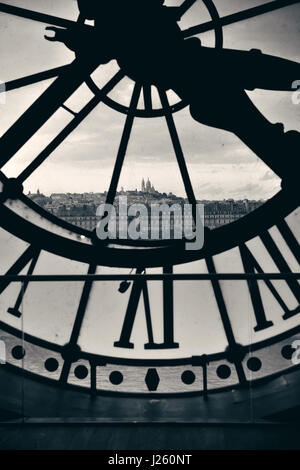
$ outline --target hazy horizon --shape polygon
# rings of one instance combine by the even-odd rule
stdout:
[[[56,194],[69,194],[73,195],[94,194],[105,194],[108,192],[106,191],[102,192],[100,191],[96,192],[92,191],[76,192],[67,191],[59,192],[46,192],[41,188],[37,188],[37,189],[32,191],[30,190],[24,194],[29,195],[37,195],[39,190],[39,194],[47,197],[51,197],[51,195]],[[220,202],[229,200],[238,201],[245,200],[243,199],[238,199],[228,198],[226,199],[206,199],[206,200],[211,202],[220,201]],[[140,187],[136,187],[134,188],[123,188],[124,192],[133,192],[137,190],[138,192],[142,192]],[[174,193],[171,191],[166,191],[160,192],[159,190],[158,192],[156,188],[154,189],[160,194],[167,194],[167,195],[171,194],[177,197],[183,197]],[[118,189],[117,194],[119,194],[123,191],[119,190]],[[257,201],[261,201],[263,199],[256,199]],[[184,198],[188,199],[185,195]]]

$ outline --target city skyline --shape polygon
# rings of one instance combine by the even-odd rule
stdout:
[[[98,208],[106,202],[106,193],[95,193],[91,192],[83,193],[53,193],[48,197],[42,194],[38,188],[36,194],[29,193],[28,197],[47,211],[61,219],[73,225],[89,230],[94,230],[99,220],[99,216],[97,216]],[[263,204],[263,201],[243,200],[234,201],[233,199],[219,201],[197,201],[204,206],[204,223],[206,227],[215,228],[235,221],[256,209]],[[149,178],[145,180],[143,176],[141,183],[140,189],[126,190],[122,187],[121,192],[117,192],[114,204],[117,216],[119,214],[118,210],[119,198],[124,197],[128,206],[141,205],[145,207],[168,205],[171,208],[176,206],[181,211],[187,200],[172,193],[159,193],[151,182]]]
[[[140,189],[136,188],[123,188],[125,187],[118,188],[117,195],[129,193],[138,193],[142,192],[151,194],[156,193],[160,195],[167,195],[174,196],[181,199],[187,200],[186,196],[183,197],[174,193],[170,191],[165,191],[161,192],[156,190],[155,186],[151,184],[150,178],[147,178],[147,183],[143,176]],[[53,196],[68,196],[96,195],[106,195],[108,191],[101,191],[97,192],[93,191],[75,192],[68,191],[60,192],[54,192],[47,194],[40,188],[38,188],[34,191],[29,190],[27,193],[28,197],[40,196],[50,198]],[[256,201],[263,202],[263,199],[254,199],[250,200],[247,198],[241,198],[237,199],[229,198],[225,198],[223,199],[202,199],[202,201],[221,202],[228,201],[232,201],[236,202],[241,201]],[[147,189],[147,184],[148,180],[150,184],[149,191]],[[143,187],[143,182],[144,184],[144,190]]]

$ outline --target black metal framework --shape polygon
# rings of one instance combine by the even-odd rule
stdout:
[[[20,305],[29,282],[52,281],[85,281],[71,336],[67,345],[61,347],[25,334],[25,341],[60,354],[63,361],[59,384],[67,385],[72,364],[83,358],[90,364],[90,391],[96,393],[96,367],[108,364],[150,367],[197,365],[203,368],[203,394],[207,396],[207,369],[210,362],[226,360],[234,365],[241,387],[247,384],[244,361],[248,350],[257,351],[300,332],[298,327],[271,339],[253,345],[241,346],[236,342],[220,286],[220,280],[247,279],[253,292],[254,281],[264,280],[270,288],[270,280],[283,279],[295,290],[296,279],[300,279],[300,274],[290,272],[269,237],[268,230],[276,224],[299,262],[299,245],[283,219],[297,207],[299,202],[295,197],[294,188],[286,187],[258,210],[242,219],[227,226],[207,232],[204,249],[193,252],[185,252],[185,241],[175,242],[148,242],[113,241],[106,245],[96,244],[92,232],[75,227],[60,220],[38,207],[24,195],[22,185],[33,173],[76,128],[100,102],[127,116],[107,197],[107,204],[114,201],[135,117],[165,117],[189,202],[195,207],[196,200],[172,114],[187,106],[183,101],[170,106],[165,90],[158,89],[162,109],[153,109],[151,84],[135,83],[129,108],[109,98],[109,94],[125,76],[122,69],[100,90],[90,76],[99,65],[96,59],[86,62],[77,57],[72,64],[13,80],[5,84],[7,92],[51,78],[58,77],[46,91],[24,114],[0,140],[0,169],[5,165],[31,136],[61,107],[72,114],[73,119],[16,179],[9,179],[0,171],[0,181],[3,187],[0,197],[0,211],[1,223],[4,228],[31,245],[0,280],[0,295],[11,282],[22,282],[23,286],[14,306],[9,313],[20,317]],[[173,284],[175,280],[211,280],[228,344],[226,352],[207,356],[165,360],[125,359],[92,355],[79,350],[78,340],[93,282],[104,280],[121,280],[134,281],[127,312],[129,320],[116,346],[130,347],[130,335],[139,296],[143,294],[150,349],[154,349],[150,307],[146,280],[164,281],[164,313],[165,343],[167,347],[177,347],[172,334]],[[272,245],[271,251],[281,265],[280,274],[247,272],[237,275],[217,273],[213,259],[214,255],[243,244],[258,234]],[[181,32],[185,38],[208,31],[215,31],[215,48],[223,48],[223,27],[300,2],[297,0],[274,0],[263,5],[221,18],[211,0],[202,0],[211,15],[212,20]],[[87,263],[89,267],[87,275],[71,276],[33,276],[34,269],[41,249],[75,260]],[[1,12],[61,27],[90,28],[81,17],[75,22],[0,3]],[[85,81],[95,97],[77,114],[65,105],[65,100]],[[173,265],[205,258],[208,274],[173,274]],[[63,236],[37,225],[30,220],[30,212],[39,214],[45,220],[66,231],[86,238],[80,241]],[[95,275],[98,265],[137,268],[136,274],[120,275]],[[29,216],[25,219],[16,213],[11,202],[17,198],[28,210]],[[18,338],[23,337],[21,332],[0,322],[0,328]],[[144,273],[145,267],[164,266],[162,275]],[[182,7],[182,13],[188,10],[196,1],[186,0]],[[144,109],[138,109],[138,102],[142,93],[144,98]],[[30,263],[28,274],[23,276],[18,273]]]
[[[0,321],[0,330],[19,339],[21,345],[16,347],[22,349],[26,355],[26,345],[31,344],[40,347],[47,352],[50,361],[52,352],[60,355],[61,359],[55,359],[57,366],[51,370],[45,361],[45,368],[50,371],[56,370],[61,361],[62,365],[59,379],[51,379],[51,374],[38,375],[25,369],[25,374],[32,375],[41,380],[55,381],[60,386],[69,386],[88,391],[93,395],[97,393],[103,394],[126,395],[126,393],[118,391],[118,387],[114,387],[114,391],[108,392],[96,386],[96,367],[117,366],[122,366],[155,370],[159,378],[160,368],[169,367],[183,367],[184,371],[189,372],[189,367],[200,367],[202,371],[202,384],[197,391],[186,391],[176,395],[186,396],[202,394],[206,400],[211,393],[239,387],[248,387],[250,382],[245,378],[245,369],[253,353],[263,355],[264,349],[280,344],[281,356],[285,359],[289,359],[294,351],[292,347],[293,338],[300,333],[300,326],[295,327],[273,337],[256,343],[243,346],[237,344],[234,339],[230,324],[223,306],[222,319],[226,324],[229,346],[227,350],[223,352],[201,356],[195,356],[176,359],[132,359],[92,354],[82,351],[77,344],[78,339],[90,290],[93,282],[98,282],[109,279],[121,279],[128,278],[128,276],[118,276],[94,275],[95,266],[90,266],[88,271],[79,306],[69,343],[63,347],[23,332]],[[236,367],[238,380],[233,384],[227,385],[224,379],[224,386],[214,388],[207,379],[207,372],[212,366],[221,379],[229,378],[218,372],[222,367],[230,371],[231,363]],[[61,276],[15,276],[12,282],[40,282],[45,282],[61,280]],[[79,367],[85,368],[88,372],[82,376],[78,375],[78,380],[75,386],[74,380],[70,382],[70,370],[73,363]],[[250,381],[252,386],[270,379],[279,374],[277,371]],[[138,273],[129,278],[144,282],[142,274]],[[290,364],[282,371],[287,372],[300,367]],[[223,279],[224,275],[212,275],[212,283],[218,283],[218,277]],[[82,276],[69,276],[67,280],[78,281],[82,280]],[[14,358],[18,360],[24,357],[15,353],[16,345],[12,351]],[[148,389],[148,393],[155,391],[147,381],[147,375],[145,379]],[[160,281],[162,276],[150,275],[151,280]],[[89,385],[81,383],[81,380],[89,375]],[[273,279],[275,274],[265,274],[264,279]],[[226,280],[237,278],[233,275],[226,275]],[[277,275],[275,279],[289,277],[285,275]],[[294,274],[293,279],[300,279],[300,274]],[[14,370],[18,369],[16,363],[12,366],[8,364]],[[159,392],[155,395],[161,396],[170,395]],[[133,394],[147,396],[147,392]],[[243,279],[254,277],[244,274]],[[218,296],[220,303],[222,295],[219,291]],[[85,366],[80,365],[80,361],[85,361]],[[174,274],[169,274],[169,279],[173,278]],[[259,274],[255,276],[259,279],[263,276]],[[183,280],[185,275],[180,276]],[[115,385],[119,384],[111,382]]]
[[[78,125],[98,103],[102,101],[120,112],[128,114],[129,109],[110,99],[107,95],[116,85],[118,81],[113,81],[101,90],[95,85],[90,75],[93,69],[97,67],[97,63],[91,64],[81,64],[76,61],[72,64],[14,80],[4,85],[8,91],[57,76],[59,77],[44,95],[45,99],[40,98],[24,115],[17,126],[17,122],[3,137],[0,141],[1,155],[1,168],[23,144],[43,123],[60,106],[64,106],[64,102],[84,80],[98,99],[93,100],[82,112],[75,116],[74,120],[44,151],[29,168],[25,170],[16,178],[21,184],[53,151]],[[216,38],[215,48],[223,48],[223,26],[228,25],[247,19],[290,5],[297,3],[297,0],[277,0],[258,7],[252,8],[224,18],[220,18],[212,0],[202,0],[212,17],[212,21],[183,31],[183,36],[187,38],[195,34],[214,30]],[[166,116],[169,124],[170,133],[175,151],[177,155],[181,152],[174,126],[172,133],[170,126],[170,114],[183,108],[186,104],[181,102],[176,105],[170,107],[165,96],[160,91],[163,107],[159,110],[152,110],[151,86],[146,83],[143,87],[143,94],[145,98],[145,110],[140,112],[137,108],[137,103],[131,111],[132,117],[136,116],[145,117]],[[77,27],[75,22],[0,3],[0,11],[13,15],[41,22],[45,22],[62,27]],[[187,173],[181,164],[180,168],[185,187],[189,187],[188,195],[192,193]],[[181,6],[183,15],[195,3],[187,0]],[[35,125],[34,120],[37,109],[44,109],[45,116],[40,115]],[[26,123],[27,133],[22,137],[23,133],[21,129]],[[122,138],[119,153],[125,150],[124,157],[127,149],[122,149],[124,143]],[[82,28],[84,19],[79,17],[78,22]],[[43,106],[47,100],[52,106]],[[121,80],[121,75],[117,75],[118,79]]]
[[[223,367],[230,371],[231,363],[235,367],[238,380],[234,387],[247,387],[248,381],[245,375],[245,369],[249,353],[260,352],[273,345],[282,343],[282,356],[287,359],[283,349],[289,347],[293,353],[292,344],[293,337],[300,333],[300,326],[295,327],[271,338],[255,343],[242,346],[236,342],[219,281],[246,280],[250,282],[261,280],[268,283],[272,280],[284,280],[288,282],[300,280],[300,273],[271,273],[217,274],[212,257],[206,260],[210,274],[174,274],[171,267],[165,268],[163,274],[146,274],[140,269],[134,274],[96,274],[96,265],[90,265],[86,275],[32,275],[32,266],[37,260],[39,253],[30,247],[11,269],[7,275],[0,276],[1,293],[12,283],[21,283],[21,289],[17,302],[18,306],[13,309],[19,308],[21,302],[19,297],[23,297],[30,282],[80,282],[84,280],[84,285],[73,327],[69,342],[63,347],[32,336],[0,321],[0,329],[22,340],[22,348],[26,351],[23,341],[40,347],[48,351],[51,360],[51,351],[59,354],[62,361],[60,377],[57,383],[65,387],[68,383],[72,364],[76,363],[81,360],[87,361],[90,367],[78,365],[88,371],[80,379],[90,376],[90,384],[89,389],[91,394],[102,393],[101,387],[97,389],[96,374],[97,367],[104,367],[108,365],[136,367],[146,367],[156,371],[159,378],[159,367],[197,366],[202,368],[202,386],[198,392],[185,392],[181,395],[202,394],[206,400],[208,393],[233,387],[225,385],[217,389],[211,388],[207,380],[207,368],[215,363],[219,364],[217,371]],[[210,280],[215,294],[228,344],[228,348],[223,352],[201,356],[197,356],[175,359],[133,359],[92,354],[82,351],[78,345],[79,336],[91,290],[94,282],[115,281],[121,280],[134,281],[133,287],[128,306],[120,339],[114,346],[129,348],[133,347],[129,341],[139,298],[142,292],[144,298],[146,319],[149,341],[144,349],[159,349],[176,347],[170,326],[170,313],[172,309],[173,297],[173,281]],[[164,306],[165,316],[164,320],[165,344],[161,345],[156,345],[153,339],[150,306],[147,287],[147,280],[163,282],[164,290]],[[31,261],[28,274],[24,275],[13,274],[27,265]],[[156,392],[156,388],[152,389],[145,377],[149,392]],[[266,376],[253,381],[259,383],[271,376]],[[284,370],[292,370],[298,367],[290,365]],[[228,376],[220,374],[220,378],[225,380]],[[55,359],[57,363],[55,370],[59,367],[59,360]],[[52,370],[45,363],[46,370]],[[125,325],[129,318],[129,325]],[[19,316],[23,313],[18,310]],[[116,391],[112,393],[125,393]],[[273,372],[271,377],[277,374]],[[285,341],[290,339],[289,344]],[[171,323],[173,317],[171,312]]]

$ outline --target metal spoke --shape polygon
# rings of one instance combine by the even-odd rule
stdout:
[[[25,294],[29,284],[29,279],[22,284],[19,294],[15,303],[14,307],[12,307],[8,308],[7,312],[16,317],[19,318],[23,315],[20,311],[20,308],[22,304]],[[41,251],[42,250],[37,249],[36,253],[33,257],[28,270],[27,275],[30,276],[33,274],[35,268],[39,258]]]
[[[275,262],[280,272],[292,274],[292,271],[287,262],[281,251],[276,244],[268,231],[267,231],[259,235],[265,247]],[[295,298],[297,299],[298,304],[300,304],[300,296],[299,285],[296,279],[291,278],[286,281]]]
[[[152,324],[151,316],[151,312],[148,287],[147,282],[148,281],[143,281],[142,286],[144,303],[145,311],[145,315],[147,328],[148,334],[148,341],[150,345],[154,345],[154,340]]]
[[[152,89],[150,84],[147,84],[143,86],[143,92],[144,102],[144,106],[146,111],[151,112],[153,108],[152,97]]]
[[[90,388],[91,394],[92,396],[96,395],[97,387],[97,364],[96,362],[91,360],[90,363]]]
[[[28,280],[32,283],[43,282],[82,282],[89,278],[95,281],[111,281],[118,282],[126,280],[131,281],[143,280],[150,281],[163,281],[169,278],[175,281],[209,281],[213,279],[220,281],[244,281],[248,279],[262,280],[263,281],[268,280],[279,281],[291,279],[296,279],[300,281],[300,272],[294,272],[292,273],[233,273],[185,274],[122,274],[115,275],[111,274],[87,276],[88,275],[31,275],[33,276],[14,274],[8,274],[0,275],[0,281],[7,281],[7,284],[13,283],[24,282]],[[144,271],[145,267],[141,270]]]
[[[25,268],[27,264],[33,260],[37,255],[39,250],[31,245],[30,245],[18,259],[10,268],[3,277],[2,275],[1,277],[0,288],[0,296],[9,285],[11,281],[9,276],[18,275]],[[27,282],[27,278],[26,280],[23,282]]]
[[[171,278],[166,278],[163,282],[163,300],[164,322],[164,343],[170,347],[174,348],[179,347],[179,344],[174,342],[174,282]],[[163,274],[173,274],[173,266],[164,266],[163,269]]]
[[[196,0],[185,0],[181,6],[179,7],[178,8],[181,17],[198,1]]]
[[[84,285],[79,305],[76,316],[71,335],[69,343],[67,346],[68,350],[68,357],[65,359],[60,378],[60,382],[65,383],[67,382],[72,362],[73,362],[72,351],[76,348],[87,307],[93,283],[93,279],[87,279]],[[94,264],[89,266],[87,275],[94,275],[98,265]]]
[[[189,175],[187,167],[182,149],[176,128],[173,116],[169,104],[167,95],[164,90],[158,89],[159,94],[168,127],[172,142],[181,174],[188,199],[193,209],[193,216],[196,223],[195,211],[197,203]]]
[[[73,111],[72,109],[65,105],[60,106],[63,108],[61,109],[63,109],[75,117],[77,116],[77,112]]]
[[[141,293],[143,292],[145,300],[144,278],[143,280],[144,273],[143,275],[144,268],[136,268],[136,275],[140,276],[134,281],[131,290],[130,296],[128,302],[122,329],[119,340],[114,342],[114,347],[124,348],[128,348],[133,349],[134,347],[133,343],[130,342],[130,339],[136,315],[140,299]],[[149,315],[147,293],[146,294],[146,305],[145,303],[146,321],[148,321],[147,316]],[[151,312],[150,314],[150,322],[151,320]]]
[[[259,16],[263,14],[271,12],[282,8],[288,6],[299,3],[300,0],[275,0],[256,7],[254,7],[220,18],[219,25],[224,26],[231,25],[236,23],[242,21]],[[216,26],[215,21],[208,21],[208,22],[189,28],[183,31],[183,36],[188,37],[213,30]]]
[[[227,340],[231,351],[235,351],[237,346],[228,313],[219,280],[215,278],[212,278],[211,281],[217,303]],[[241,361],[238,357],[234,357],[233,360],[239,380],[242,385],[246,383],[246,379],[244,370]],[[212,257],[210,257],[205,260],[209,274],[216,275],[216,270],[214,262]]]
[[[81,85],[90,74],[100,65],[94,59],[89,63],[75,60],[47,89],[25,112],[0,139],[0,168],[2,168],[11,158],[47,121]]]
[[[106,204],[113,204],[117,190],[118,185],[124,161],[126,154],[131,133],[138,103],[141,91],[141,84],[136,84],[134,88],[129,109],[122,136],[117,156],[109,189],[106,200]]]
[[[282,237],[283,237],[297,261],[300,264],[299,244],[296,238],[285,220],[282,220],[282,221],[278,223],[277,227]]]
[[[27,9],[5,4],[1,2],[0,5],[0,12],[6,13],[8,14],[35,21],[50,24],[56,26],[65,28],[76,27],[77,23],[75,21],[69,20],[51,15],[46,14]],[[91,26],[84,26],[87,28],[91,28]]]
[[[3,83],[1,89],[0,93],[2,92],[6,92],[10,91],[30,85],[52,78],[57,77],[60,73],[65,71],[69,66],[70,64],[58,67],[45,71],[34,74],[28,76],[13,80]]]
[[[98,90],[98,95],[93,98],[75,117],[53,140],[36,158],[18,177],[18,181],[22,183],[42,164],[63,141],[69,136],[88,115],[102,100],[102,97],[110,92],[124,77],[123,72],[119,71],[103,88],[102,90]]]

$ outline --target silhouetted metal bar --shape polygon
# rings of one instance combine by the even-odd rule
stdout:
[[[78,310],[74,324],[71,336],[69,343],[73,345],[77,343],[79,336],[84,317],[89,297],[90,292],[92,287],[93,280],[90,276],[86,281],[83,290]],[[88,275],[92,275],[96,272],[97,266],[95,265],[89,265]]]
[[[179,12],[181,17],[198,1],[196,0],[185,0],[182,5],[178,7]]]
[[[268,231],[267,231],[259,235],[265,247],[268,251],[276,264],[280,272],[288,273],[293,274],[289,266],[281,252]],[[290,289],[294,296],[297,300],[298,304],[300,304],[300,298],[299,285],[296,279],[292,278],[287,278],[287,283]]]
[[[90,74],[98,67],[99,63],[94,59],[90,62],[83,62],[76,59],[46,90],[24,113],[10,128],[0,139],[0,167],[4,166],[15,154],[47,121],[60,107],[81,85]]]
[[[19,182],[23,183],[50,155],[79,125],[102,100],[103,94],[107,94],[121,81],[124,76],[123,72],[119,71],[103,88],[88,104],[84,106],[84,107],[75,117],[53,140],[36,158],[28,167],[24,169],[22,173],[17,178]]]
[[[223,26],[231,25],[235,23],[259,16],[263,14],[271,12],[282,8],[288,6],[299,3],[300,0],[276,0],[265,4],[241,11],[237,13],[231,14],[224,17],[220,18],[220,25]],[[183,31],[183,36],[188,37],[213,30],[215,27],[215,21],[208,21],[208,22],[189,28]]]
[[[150,84],[148,85],[144,85],[143,88],[143,93],[145,110],[150,111],[152,111],[153,107],[152,100],[152,89]]]
[[[143,295],[145,311],[146,325],[147,325],[148,339],[149,343],[152,344],[154,343],[153,329],[152,327],[151,312],[148,287],[146,280],[145,282],[144,280],[142,289],[143,291]]]
[[[66,111],[76,117],[78,113],[75,112],[67,106],[65,105],[60,106]]]
[[[255,326],[254,330],[257,331],[273,326],[273,322],[267,320],[262,298],[260,293],[259,284],[256,279],[252,278],[247,280],[248,287],[254,311],[255,317],[257,321],[257,326]],[[244,268],[244,272],[251,273],[262,273],[264,272],[260,265],[244,242],[239,246],[242,263]],[[269,279],[265,279],[264,281],[266,285],[285,313],[285,315],[291,314],[291,312],[281,296],[272,283]],[[282,272],[287,272],[289,271],[282,270]]]
[[[295,257],[298,263],[300,264],[299,244],[293,233],[286,222],[283,220],[277,224],[277,227],[281,235],[284,239]]]
[[[23,299],[29,284],[28,280],[23,283],[16,301],[14,307],[12,307],[8,308],[7,312],[16,317],[19,318],[23,315],[20,311],[20,307],[23,301]],[[40,255],[41,251],[38,249],[34,257],[33,257],[28,270],[27,275],[30,276],[33,274],[35,268]]]
[[[202,369],[203,390],[203,396],[204,400],[208,400],[208,382],[207,371],[207,367],[209,364],[209,356],[205,354],[201,355],[203,356],[192,356],[191,365],[194,366],[200,366]]]
[[[31,262],[36,255],[37,249],[31,245],[24,252],[10,268],[5,275],[0,275],[0,294],[9,286],[10,282],[15,282],[10,280],[11,277],[18,277],[19,273],[24,269],[29,262]],[[27,273],[27,279],[24,278],[22,282],[25,282],[30,279],[31,275],[30,277]]]
[[[196,216],[195,214],[197,202],[190,179],[184,156],[178,135],[173,117],[172,112],[170,108],[167,95],[164,90],[158,89],[162,106],[164,110],[167,124],[176,156],[179,167],[183,181],[185,189],[189,202],[192,206],[193,210],[193,216],[196,224]]]
[[[70,339],[68,346],[70,348],[70,352],[69,357],[64,360],[64,364],[62,369],[60,378],[60,382],[66,383],[68,378],[72,362],[72,350],[77,344],[86,310],[88,304],[89,298],[93,283],[93,280],[89,277],[86,281],[84,285],[78,309],[72,331]],[[88,271],[88,275],[92,275],[96,272],[97,266],[95,265],[90,265]]]
[[[208,396],[208,388],[207,371],[207,364],[204,364],[203,367],[203,396],[204,400],[207,400]]]
[[[0,282],[4,281],[7,285],[12,282],[23,282],[27,280],[30,282],[81,282],[89,279],[95,281],[117,281],[119,282],[123,280],[133,281],[141,279],[152,281],[162,281],[167,278],[173,279],[175,281],[208,281],[212,279],[227,281],[235,280],[237,281],[241,281],[249,279],[264,280],[278,280],[295,279],[300,280],[300,273],[224,273],[206,274],[199,274],[117,274],[77,275],[34,275],[30,276],[26,275],[0,275]],[[30,257],[25,266],[32,258]]]
[[[70,20],[51,15],[42,13],[27,9],[5,4],[1,2],[0,5],[0,12],[6,13],[12,15],[17,16],[22,18],[53,25],[60,27],[67,28],[71,27],[73,28],[78,24],[74,21]],[[91,28],[91,25],[86,27]]]
[[[221,318],[226,336],[230,348],[233,352],[237,345],[229,317],[227,309],[219,281],[219,280],[214,277],[211,280],[212,285],[218,307]],[[233,357],[233,360],[239,380],[241,384],[246,384],[246,378],[244,370],[242,364],[241,358]],[[206,258],[206,263],[208,271],[212,274],[216,274],[216,270],[214,262],[211,256],[210,258]],[[204,367],[203,372],[204,374]]]
[[[91,394],[93,397],[96,393],[97,389],[97,365],[95,361],[90,361],[90,386]]]
[[[135,84],[132,96],[128,114],[125,124],[119,148],[115,164],[111,181],[106,200],[106,204],[113,204],[117,190],[122,169],[127,150],[128,145],[133,125],[135,114],[137,107],[141,91],[141,84]]]
[[[148,365],[152,367],[167,366],[175,365],[179,366],[183,365],[202,366],[201,356],[195,356],[182,358],[164,359],[140,359],[131,359],[127,357],[119,357],[94,354],[82,351],[79,351],[80,359],[86,360],[90,362],[96,362],[97,366],[104,366],[108,364],[122,365],[144,367]],[[0,320],[0,329],[18,338],[22,338],[27,342],[45,349],[59,353],[63,351],[63,346],[59,345],[25,333],[19,329],[7,324]],[[298,325],[281,333],[263,340],[250,344],[244,345],[242,348],[248,355],[250,346],[252,351],[252,352],[261,350],[291,338],[300,333],[300,325]],[[204,354],[207,364],[217,361],[226,359],[225,352],[221,352],[205,355]]]
[[[129,348],[133,348],[134,346],[130,341],[132,331],[136,315],[141,294],[143,290],[144,284],[144,275],[140,274],[144,271],[142,268],[138,268],[136,272],[136,278],[133,283],[130,295],[128,302],[124,320],[119,340],[114,342],[114,347]],[[147,327],[148,325],[147,313],[146,312]],[[151,323],[151,315],[150,317],[150,325]],[[152,325],[151,330],[152,332]],[[152,336],[153,339],[153,333]]]
[[[166,345],[170,345],[170,347],[175,345],[174,340],[174,286],[173,279],[169,277],[166,277],[163,282],[163,307],[164,317],[163,315],[164,321],[164,342]],[[173,266],[167,266],[163,268],[163,274],[173,274]]]
[[[3,83],[1,89],[0,93],[7,92],[24,87],[30,85],[52,78],[57,77],[60,73],[65,71],[70,65],[70,64],[58,67],[34,74],[28,76],[13,80]]]

